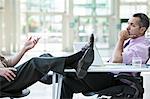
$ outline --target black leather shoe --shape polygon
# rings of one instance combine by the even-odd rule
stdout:
[[[85,77],[87,73],[87,69],[90,67],[93,62],[94,58],[94,51],[92,47],[88,48],[82,57],[79,61],[77,67],[76,73],[77,77],[81,79]]]
[[[89,48],[91,47],[92,49],[94,45],[94,36],[95,35],[91,34],[89,43],[85,45],[82,49],[82,52],[84,52]]]
[[[79,61],[77,66],[76,75],[79,76],[77,77],[81,79],[85,77],[87,73],[87,70],[89,67],[93,62],[94,58],[94,52],[93,48],[94,46],[94,34],[91,34],[90,38],[90,42],[89,42],[88,46],[87,46],[81,50],[86,50],[83,52],[85,52],[81,59]]]
[[[46,74],[46,75],[42,77],[39,81],[45,84],[52,84],[52,75]]]

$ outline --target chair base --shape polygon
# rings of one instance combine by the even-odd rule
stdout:
[[[12,93],[0,92],[1,94],[0,93],[0,98],[9,97],[11,98],[9,99],[19,98],[24,97],[28,95],[29,95],[30,91],[29,89],[25,89],[21,91],[22,92]]]

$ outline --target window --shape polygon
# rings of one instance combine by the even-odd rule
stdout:
[[[128,17],[133,15],[133,14],[138,12],[138,13],[142,12],[143,13],[147,13],[147,6],[145,5],[121,5],[120,8],[120,17],[121,19],[126,18],[130,18]]]
[[[60,51],[62,50],[62,26],[63,14],[65,11],[65,0],[36,0],[36,3],[35,0],[21,0],[21,7],[20,5],[21,11],[21,26],[23,37],[26,37],[26,35],[36,35],[42,37],[42,38],[39,45],[47,45],[45,46],[40,48],[40,50],[45,50],[49,51],[50,50],[49,46],[52,44],[56,44],[57,47],[57,43],[60,48],[57,49]],[[54,50],[53,48],[52,50]]]
[[[90,15],[94,14],[99,16],[110,15],[112,14],[112,0],[94,0],[96,1],[90,0],[74,0],[74,15],[76,16],[78,15],[80,16],[83,15],[81,16]]]

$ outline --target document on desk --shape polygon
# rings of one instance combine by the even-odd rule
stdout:
[[[142,67],[133,66],[131,65],[122,64],[118,63],[120,64],[116,63],[118,64],[114,63],[110,63],[102,65],[97,66],[96,64],[96,66],[92,65],[89,67],[88,72],[150,72],[150,66],[145,65],[147,64],[142,64]],[[76,72],[75,69],[65,69],[65,72]]]
[[[150,71],[150,68],[147,68],[145,64],[142,65],[142,67],[132,66],[133,65],[120,64],[116,63],[118,64],[114,63],[107,63],[109,64],[104,64],[104,66],[89,66],[91,67],[87,70],[90,72],[94,71],[97,72],[137,72],[146,71]]]
[[[120,68],[124,66],[128,66],[126,64],[118,63],[105,63],[107,64],[99,65],[92,65],[89,67],[94,68],[101,68],[99,67],[104,68],[109,68],[107,67],[112,68]],[[130,64],[130,66],[131,66],[131,65]]]

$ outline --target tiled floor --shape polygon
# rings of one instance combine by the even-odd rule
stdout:
[[[52,99],[52,85],[46,85],[39,82],[37,82],[37,83],[33,85],[30,87],[29,88],[31,92],[27,97],[21,98],[22,99]],[[74,94],[74,98],[72,99],[96,99],[96,96],[86,97],[81,94]]]
[[[39,82],[36,83],[28,88],[29,90],[30,88],[30,94],[27,96],[20,99],[53,99],[52,96],[52,85],[46,85]],[[74,95],[73,99],[96,99],[96,94],[95,96],[91,96],[87,97],[83,96],[80,92],[79,94],[74,94]],[[8,98],[1,98],[4,99],[10,99]]]

